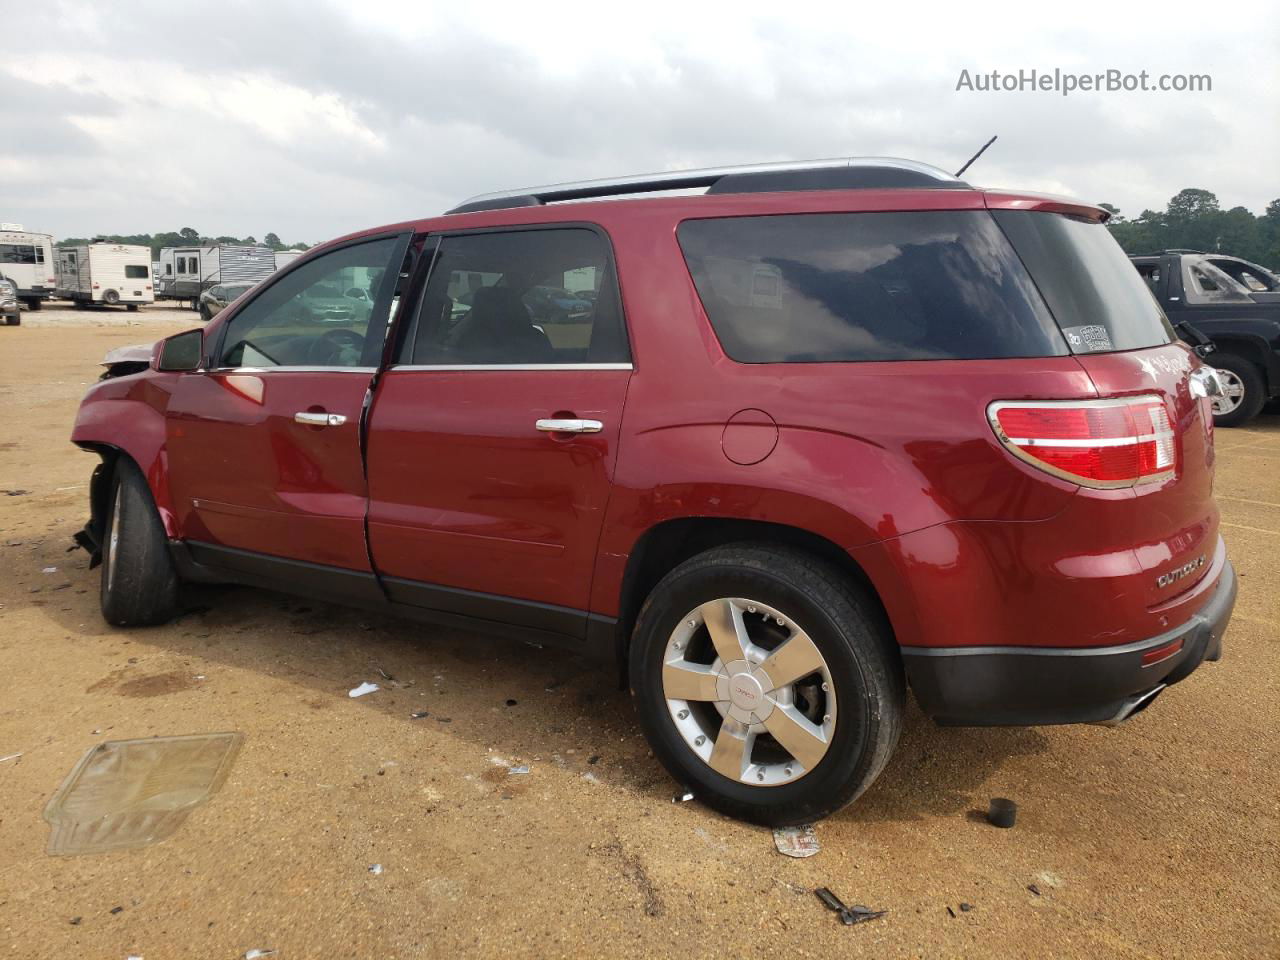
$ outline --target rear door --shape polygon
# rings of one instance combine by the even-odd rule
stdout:
[[[402,235],[365,240],[328,251],[268,285],[240,307],[218,334],[208,369],[182,376],[168,406],[167,435],[173,499],[185,537],[201,544],[226,549],[365,572],[370,570],[364,535],[366,488],[361,452],[361,417],[367,391],[381,355],[388,314],[408,238]],[[334,290],[357,285],[376,290],[375,309],[369,314],[333,322],[317,320],[313,304]]]
[[[1174,621],[1158,619],[1181,597],[1189,596],[1203,579],[1217,579],[1226,557],[1218,536],[1218,511],[1212,496],[1214,454],[1211,406],[1192,375],[1201,364],[1189,347],[1178,341],[1159,304],[1103,225],[1055,213],[996,210],[994,216],[1019,253],[1066,336],[1073,355],[1090,376],[1101,397],[1157,397],[1164,407],[1172,431],[1171,476],[1158,482],[1116,490],[1081,490],[1076,506],[1078,522],[1094,533],[1099,551],[1112,552],[1131,544],[1137,561],[1129,581],[1134,593],[1143,597],[1152,616],[1151,636],[1160,632]],[[1180,295],[1177,277],[1169,274],[1166,258],[1161,264],[1171,297]],[[1190,574],[1162,583],[1161,576],[1191,564]],[[1156,436],[1162,429],[1151,423],[1148,432]]]
[[[383,374],[370,417],[368,452],[370,552],[392,600],[579,636],[585,629],[591,572],[614,469],[620,425],[631,367],[608,240],[596,229],[577,226],[443,235],[402,357]],[[548,307],[542,286],[587,293],[573,312]]]

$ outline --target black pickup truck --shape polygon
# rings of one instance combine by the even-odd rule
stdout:
[[[1259,265],[1233,257],[1187,250],[1168,250],[1158,254],[1130,257],[1137,269],[1144,278],[1182,339],[1195,346],[1206,336],[1215,348],[1205,359],[1219,371],[1225,393],[1213,399],[1216,426],[1237,426],[1253,418],[1270,399],[1280,396],[1280,278]]]

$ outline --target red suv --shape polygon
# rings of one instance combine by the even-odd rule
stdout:
[[[712,170],[548,187],[477,198],[442,216],[370,230],[316,248],[229,306],[209,326],[161,341],[147,369],[105,379],[86,394],[71,439],[99,456],[82,543],[103,566],[101,609],[113,625],[156,624],[175,614],[182,581],[245,583],[569,646],[622,664],[648,739],[673,776],[718,810],[762,823],[796,824],[828,814],[860,795],[883,769],[899,737],[908,685],[926,713],[945,724],[1118,723],[1219,653],[1237,589],[1212,496],[1214,375],[1175,336],[1147,288],[1102,224],[1105,211],[1058,198],[982,191],[924,164],[858,160]]]

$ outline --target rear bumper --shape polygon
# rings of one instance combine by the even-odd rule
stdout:
[[[1237,592],[1237,578],[1228,560],[1211,597],[1190,620],[1171,631],[1145,640],[1120,646],[1075,649],[1012,647],[930,648],[905,646],[902,651],[909,682],[924,711],[943,725],[1031,725],[1077,723],[1117,723],[1143,708],[1165,687],[1184,679],[1205,660],[1215,661],[1221,658],[1222,638],[1233,609]],[[1143,655],[1173,645],[1182,640],[1177,653],[1144,666]]]

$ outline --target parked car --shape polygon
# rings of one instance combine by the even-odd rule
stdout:
[[[19,325],[21,321],[20,312],[20,306],[16,286],[9,280],[0,278],[0,314],[4,319],[5,325]]]
[[[254,283],[222,284],[211,286],[200,294],[198,302],[198,310],[203,320],[208,322],[229,304],[254,287]]]
[[[162,623],[178,611],[184,581],[244,583],[574,648],[621,665],[654,752],[679,783],[722,812],[767,824],[809,823],[858,797],[885,767],[902,730],[908,686],[926,714],[945,724],[1120,723],[1219,654],[1237,589],[1212,494],[1214,447],[1209,402],[1218,380],[1177,337],[1091,206],[1037,195],[981,191],[922,163],[872,160],[701,171],[490,194],[436,217],[337,239],[261,285],[205,327],[162,340],[146,371],[101,381],[86,393],[71,439],[101,457],[90,486],[90,520],[77,539],[102,566],[101,611],[116,626]],[[559,344],[535,324],[524,297],[537,286],[597,289],[585,337]],[[347,290],[370,277],[371,311],[337,325],[295,310],[313,291]],[[643,196],[668,186],[705,187],[711,196]]]
[[[1224,394],[1214,399],[1214,417],[1217,427],[1235,427],[1252,419],[1270,399],[1280,396],[1280,295],[1270,286],[1260,292],[1235,280],[1233,273],[1263,286],[1277,281],[1264,269],[1239,259],[1189,251],[1178,250],[1130,258],[1183,340],[1194,345],[1202,335],[1215,347],[1207,362],[1216,368],[1224,385]]]

